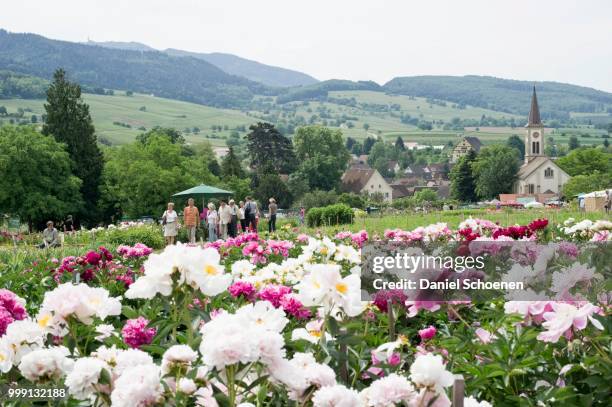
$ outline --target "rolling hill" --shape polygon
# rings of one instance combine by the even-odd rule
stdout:
[[[527,114],[530,105],[531,89],[535,84],[537,91],[542,115],[544,119],[568,119],[571,112],[600,113],[612,113],[612,94],[594,89],[568,84],[553,82],[536,82],[512,80],[483,76],[415,76],[394,78],[382,87],[389,93],[422,97],[450,101],[458,104],[475,106],[498,111],[523,115]]]
[[[271,92],[266,86],[237,76],[230,75],[213,65],[203,60],[190,57],[174,57],[161,52],[152,51],[146,52],[115,49],[54,40],[33,34],[14,34],[0,29],[0,69],[22,73],[49,79],[57,68],[61,67],[68,71],[70,77],[84,85],[129,90],[218,107],[237,107],[247,105],[255,93],[264,94]]]

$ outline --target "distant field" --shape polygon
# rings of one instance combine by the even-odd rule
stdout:
[[[196,127],[200,128],[200,134],[185,133],[188,142],[196,143],[207,139],[214,145],[225,145],[224,139],[238,126],[248,126],[253,123],[253,119],[238,111],[221,109],[190,103],[144,95],[127,96],[123,95],[108,96],[85,94],[84,99],[90,106],[90,111],[99,137],[103,137],[116,144],[127,143],[143,131],[138,129],[141,125],[147,129],[157,126],[171,127],[181,130]],[[25,117],[29,117],[33,113],[39,115],[44,112],[44,100],[0,99],[0,105],[5,105],[9,112],[15,112],[18,108],[31,109],[32,113],[25,113]],[[227,126],[227,130],[213,132],[210,127],[214,126]],[[115,125],[114,122],[129,124],[131,128]],[[220,138],[205,138],[214,135]],[[146,111],[138,110],[144,106]]]
[[[456,117],[462,119],[479,119],[484,115],[497,118],[514,118],[517,123],[523,123],[527,118],[505,113],[469,106],[464,109],[453,108],[451,102],[444,106],[429,103],[423,98],[413,98],[370,91],[339,91],[328,94],[332,98],[355,98],[357,107],[334,103],[310,101],[305,107],[303,103],[296,103],[296,116],[301,116],[304,123],[309,123],[313,115],[318,116],[317,123],[327,120],[329,127],[334,118],[343,116],[350,117],[353,128],[341,127],[343,134],[358,139],[363,139],[369,136],[380,137],[391,142],[401,135],[405,142],[418,142],[422,144],[442,145],[457,142],[462,135],[478,136],[484,144],[503,143],[512,134],[523,136],[525,131],[521,125],[514,128],[506,127],[493,127],[467,128],[463,131],[445,131],[437,124],[432,131],[423,131],[410,124],[401,123],[401,114],[437,123],[441,121],[448,122]],[[127,143],[143,131],[138,128],[150,129],[155,126],[172,127],[182,131],[196,127],[200,129],[200,134],[184,133],[188,142],[196,143],[208,140],[215,146],[225,145],[225,140],[233,130],[240,126],[248,127],[259,120],[265,120],[268,114],[276,114],[282,118],[283,112],[277,107],[265,112],[252,111],[247,113],[236,110],[221,109],[185,102],[138,94],[127,96],[122,92],[116,92],[115,96],[85,94],[84,99],[89,105],[98,136],[116,144]],[[561,129],[546,129],[546,135],[554,138],[556,144],[567,144],[571,135],[576,133],[582,145],[601,144],[604,131],[586,127]],[[6,99],[0,102],[11,113],[20,108],[32,111],[24,113],[24,119],[29,119],[32,114],[39,116],[43,113],[43,100]],[[399,111],[376,111],[364,109],[358,105],[363,103],[382,105],[399,105]],[[322,111],[331,118],[322,119]],[[366,123],[370,126],[367,131],[363,128]]]

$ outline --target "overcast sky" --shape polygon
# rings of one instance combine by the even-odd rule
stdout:
[[[456,75],[475,74],[527,80],[547,80],[572,83],[612,91],[612,0],[277,0],[26,0],[1,2],[0,27],[13,32],[34,32],[51,38],[73,41],[138,41],[159,49],[172,48],[203,52],[227,52],[269,64],[300,70],[319,79],[341,78],[385,82],[396,76],[425,75]]]

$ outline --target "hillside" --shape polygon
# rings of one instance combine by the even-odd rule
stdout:
[[[530,104],[531,89],[535,84],[540,103],[543,119],[568,119],[571,112],[598,113],[612,112],[612,94],[594,89],[573,85],[554,82],[536,82],[512,80],[483,76],[416,76],[395,78],[383,86],[386,91],[395,94],[407,95],[444,100],[463,105],[471,105],[499,111],[522,115],[527,114]]]
[[[172,56],[183,57],[192,57],[206,61],[229,74],[243,77],[253,81],[274,87],[288,87],[308,85],[318,82],[315,78],[301,72],[284,68],[268,65],[231,54],[225,53],[201,53],[193,52],[177,49],[170,48],[162,51],[160,51]],[[89,41],[85,44],[117,49],[141,51],[157,51],[157,50],[145,44],[134,42],[99,42]]]
[[[139,94],[128,96],[116,92],[114,96],[89,94],[83,94],[84,101],[90,106],[90,111],[99,140],[106,143],[119,144],[130,142],[139,134],[156,126],[176,128],[182,132],[188,142],[196,143],[208,140],[214,145],[225,145],[225,140],[232,131],[239,130],[242,134],[256,120],[239,111],[216,108],[185,102]],[[11,116],[4,118],[0,115],[0,124],[9,123],[14,114],[20,110],[24,112],[23,118],[29,120],[32,115],[37,116],[37,123],[42,122],[40,117],[44,112],[44,100],[40,99],[33,100],[15,99],[0,100],[0,106],[5,106]],[[15,119],[19,122],[24,119]]]
[[[125,50],[138,51],[157,51],[157,50],[145,44],[137,42],[116,42],[112,41],[98,42],[89,40],[83,44],[87,45],[98,46],[109,48]]]
[[[292,134],[296,127],[308,124],[319,124],[341,129],[344,136],[359,139],[367,137],[379,137],[392,142],[400,135],[406,142],[440,145],[456,142],[462,134],[478,136],[484,144],[503,143],[512,133],[523,137],[525,116],[517,116],[474,107],[461,108],[450,103],[431,104],[426,99],[397,95],[390,95],[374,91],[330,91],[326,101],[292,102],[281,105],[273,104],[270,97],[257,96],[255,103],[261,109],[244,111],[214,108],[197,104],[139,94],[128,96],[124,92],[116,91],[114,95],[99,95],[86,93],[82,96],[89,105],[99,139],[103,143],[120,144],[130,142],[137,135],[156,126],[171,127],[180,130],[189,143],[198,143],[206,140],[217,146],[223,146],[230,135],[235,132],[243,138],[250,125],[262,120],[274,123],[286,134]],[[6,99],[0,101],[0,107],[4,106],[9,114],[0,117],[0,125],[12,123],[31,123],[34,115],[36,123],[41,124],[44,100]],[[553,138],[557,144],[567,144],[572,133],[578,135],[581,145],[602,144],[605,131],[581,126],[576,128],[546,129],[546,135]],[[492,127],[497,122],[514,122],[516,127]],[[433,130],[423,130],[417,126],[422,123],[433,123]],[[455,129],[451,126],[457,123],[466,128]],[[490,125],[481,124],[483,116]]]
[[[185,51],[174,49],[166,49],[164,52],[174,56],[189,56],[202,59],[216,66],[229,74],[240,76],[269,86],[280,87],[289,87],[307,85],[313,84],[318,82],[315,78],[304,73],[284,68],[268,65],[236,56],[236,55],[224,53],[198,53]]]
[[[189,57],[175,57],[159,52],[144,52],[115,49],[47,39],[33,34],[14,34],[0,29],[0,69],[23,73],[49,79],[57,68],[62,67],[68,71],[70,77],[83,85],[128,90],[219,107],[232,107],[243,106],[249,103],[255,93],[269,93],[264,85],[228,74],[215,66],[200,59]]]

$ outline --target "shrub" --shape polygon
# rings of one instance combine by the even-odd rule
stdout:
[[[316,190],[311,192],[305,193],[300,199],[300,205],[308,209],[318,207],[322,207],[330,205],[337,203],[338,199],[338,195],[333,191],[326,191]]]
[[[152,226],[143,226],[141,227],[132,227],[124,229],[112,229],[108,234],[108,240],[112,243],[117,244],[122,244],[132,246],[137,243],[142,243],[154,249],[161,249],[164,245],[164,240],[162,231],[158,227]]]
[[[317,227],[323,225],[329,225],[350,224],[353,220],[353,212],[351,208],[344,204],[335,204],[330,206],[314,208],[309,209],[307,213],[307,223],[309,227]]]
[[[365,205],[365,201],[363,197],[359,195],[352,193],[342,193],[338,198],[338,203],[345,204],[352,208],[364,209]]]

